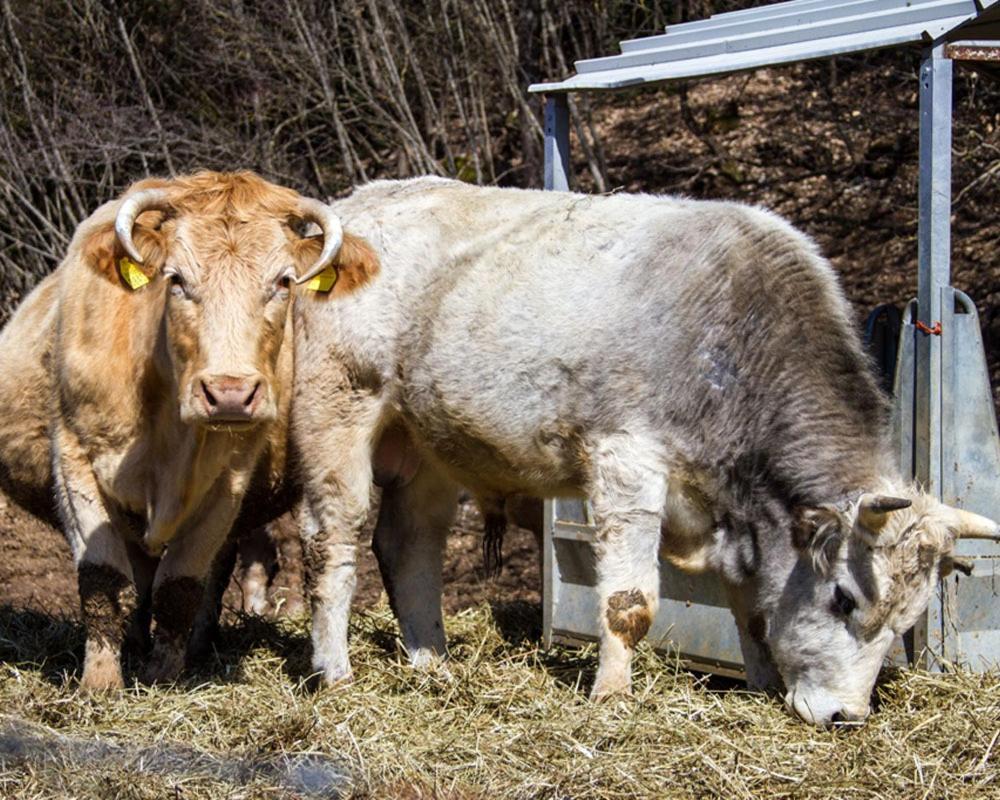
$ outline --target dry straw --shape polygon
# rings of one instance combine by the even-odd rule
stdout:
[[[790,717],[777,701],[694,675],[645,649],[637,660],[635,697],[596,705],[585,699],[596,661],[594,649],[541,651],[537,646],[536,608],[515,606],[470,609],[447,620],[453,655],[446,674],[414,673],[399,657],[391,615],[385,607],[356,616],[351,630],[355,683],[339,690],[310,691],[306,679],[309,649],[306,623],[243,619],[225,630],[219,650],[184,683],[165,687],[138,687],[103,697],[85,697],[73,687],[82,635],[74,623],[28,613],[4,611],[0,621],[0,797],[233,798],[323,797],[574,798],[973,798],[1000,797],[1000,674],[893,672],[877,688],[876,713],[863,728],[829,731],[810,728]]]

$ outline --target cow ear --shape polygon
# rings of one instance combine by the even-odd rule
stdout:
[[[332,264],[323,272],[302,285],[308,294],[317,299],[345,296],[360,289],[375,277],[379,272],[380,264],[373,248],[364,239],[345,232],[341,246]],[[300,270],[308,268],[320,256],[322,237],[311,237],[300,240],[296,248],[296,259]]]
[[[946,555],[941,558],[939,564],[939,572],[940,578],[947,578],[953,571],[957,571],[967,576],[971,576],[973,572],[973,561],[951,555]]]
[[[85,240],[82,247],[82,258],[93,271],[108,281],[129,291],[137,290],[151,282],[163,260],[164,249],[162,235],[157,231],[137,224],[133,230],[133,240],[144,257],[142,263],[138,264],[128,256],[118,239],[112,222],[96,228]]]
[[[802,507],[796,511],[792,529],[792,543],[799,551],[809,555],[815,569],[821,574],[826,574],[831,564],[835,561],[844,537],[844,525],[843,512],[833,506]]]
[[[335,261],[340,276],[338,289],[343,293],[353,292],[362,287],[375,278],[380,269],[380,262],[373,248],[365,239],[345,232],[342,244]]]

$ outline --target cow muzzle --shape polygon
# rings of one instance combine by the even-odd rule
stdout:
[[[806,722],[821,727],[826,727],[861,723],[870,715],[870,707],[866,704],[852,706],[824,692],[804,690],[800,688],[789,691],[785,697],[786,707]]]
[[[195,378],[193,389],[195,410],[198,416],[197,421],[208,426],[247,426],[262,421],[266,415],[267,399],[267,386],[261,375],[238,376],[220,375],[203,375]]]

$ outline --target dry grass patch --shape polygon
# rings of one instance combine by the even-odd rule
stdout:
[[[847,798],[1000,797],[1000,675],[892,673],[880,683],[877,714],[861,729],[826,731],[809,728],[790,717],[777,701],[700,678],[645,649],[638,658],[635,698],[596,705],[585,698],[597,662],[594,649],[540,651],[537,646],[536,609],[530,606],[504,607],[493,613],[484,605],[448,619],[452,656],[447,673],[420,674],[403,665],[396,650],[395,627],[387,608],[356,616],[351,630],[355,683],[341,689],[312,692],[307,686],[309,644],[305,622],[271,624],[248,618],[225,630],[217,655],[184,683],[167,687],[138,687],[105,697],[82,696],[73,684],[83,637],[74,623],[10,610],[0,613],[0,797],[243,798],[314,797],[492,798],[507,797]]]

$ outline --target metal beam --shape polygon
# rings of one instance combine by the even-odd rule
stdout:
[[[544,190],[568,191],[570,187],[570,165],[569,116],[568,97],[564,94],[551,94],[546,97],[544,117]],[[559,601],[560,585],[555,578],[557,567],[553,531],[555,516],[555,501],[550,498],[544,501],[543,546],[543,648],[551,647],[554,610]]]
[[[941,498],[944,484],[942,470],[942,331],[940,322],[944,317],[942,299],[950,283],[950,247],[952,92],[953,64],[945,55],[943,44],[924,50],[919,77],[919,128],[920,132],[919,157],[918,282],[914,411],[914,476],[927,492]],[[925,613],[913,628],[914,652],[925,667],[929,646],[939,647],[940,643],[933,640],[942,632],[928,628],[931,615]]]
[[[945,45],[945,55],[948,59],[963,61],[1000,62],[1000,40],[995,41],[987,40],[977,40],[973,41],[956,41]]]
[[[918,259],[918,320],[932,332],[942,318],[941,300],[943,291],[950,283],[951,142],[952,134],[952,63],[944,54],[944,46],[940,45],[925,50],[920,71],[920,109]],[[917,347],[915,461],[915,476],[928,492],[939,495],[941,487],[941,443],[940,439],[941,391],[941,336],[922,331],[918,333]]]
[[[548,190],[570,190],[569,108],[566,94],[553,94],[546,97],[545,106],[544,151],[544,188]]]

